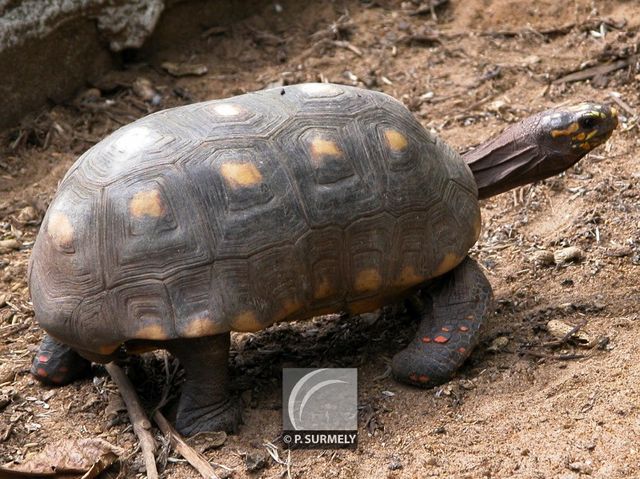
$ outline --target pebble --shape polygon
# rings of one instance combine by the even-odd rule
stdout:
[[[579,261],[584,258],[584,252],[580,248],[576,247],[569,247],[558,250],[554,254],[554,259],[555,263],[559,265],[571,262],[575,262]]]
[[[267,464],[267,459],[266,454],[262,451],[253,451],[247,453],[244,459],[246,469],[251,472],[260,470],[264,468]]]
[[[5,254],[11,251],[19,249],[21,245],[20,244],[16,239],[9,239],[5,240],[1,240],[0,243],[0,254]]]
[[[17,216],[18,222],[23,223],[33,222],[39,219],[39,215],[37,209],[32,206],[28,206],[22,209],[21,209]]]
[[[149,79],[143,77],[139,77],[134,80],[132,85],[132,89],[134,93],[143,100],[154,104],[159,102],[159,95],[152,83]]]
[[[535,264],[539,266],[549,266],[554,264],[555,260],[554,255],[551,251],[545,250],[538,250],[531,255],[530,260]]]
[[[549,333],[554,337],[561,340],[575,328],[571,325],[559,320],[550,320],[546,326]],[[571,341],[583,345],[587,345],[591,343],[591,337],[583,330],[581,329],[571,335]]]
[[[591,461],[586,461],[584,462],[573,462],[568,464],[569,469],[575,472],[579,472],[579,473],[587,475],[591,475],[593,471],[593,467],[592,466]]]
[[[497,352],[502,350],[508,345],[509,341],[510,340],[506,337],[504,336],[500,336],[495,338],[487,349],[487,351],[492,352]]]

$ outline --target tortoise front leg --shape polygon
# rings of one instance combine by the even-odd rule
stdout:
[[[393,358],[392,367],[393,374],[398,380],[423,387],[431,387],[448,381],[469,355],[478,342],[481,328],[490,314],[493,296],[491,286],[481,269],[475,261],[468,257],[453,270],[437,280],[434,285],[418,293],[423,304],[421,314],[422,318],[415,337],[410,344]]]
[[[186,372],[186,380],[184,384],[179,402],[176,420],[176,427],[181,434],[189,436],[199,432],[218,431],[236,432],[241,419],[241,407],[239,402],[236,398],[232,398],[229,392],[229,384],[228,361],[230,342],[230,333],[199,338],[175,340],[170,342],[166,348],[179,359]]]
[[[44,384],[52,386],[59,386],[67,384],[79,378],[88,374],[91,369],[91,365],[90,361],[82,357],[74,350],[68,346],[56,340],[46,333],[34,358],[30,372],[39,381]]]

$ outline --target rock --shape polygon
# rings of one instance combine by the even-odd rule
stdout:
[[[202,64],[177,63],[169,62],[165,62],[161,64],[161,67],[171,75],[176,77],[189,76],[200,76],[206,74],[208,70],[207,66]]]
[[[15,250],[19,249],[21,245],[16,239],[8,239],[6,240],[1,240],[0,243],[0,254],[5,254]]]
[[[396,456],[392,457],[391,461],[388,465],[388,469],[393,471],[395,470],[399,470],[403,468],[403,464],[401,462]]]
[[[32,206],[28,206],[22,209],[21,209],[17,216],[18,221],[23,224],[28,223],[35,222],[39,220],[39,214],[37,210]]]
[[[267,463],[267,457],[265,452],[261,451],[253,451],[246,454],[244,460],[246,469],[251,472],[257,471],[266,467]]]
[[[553,265],[555,261],[553,253],[547,250],[539,250],[535,252],[530,256],[530,261],[539,266],[548,266]]]
[[[159,103],[160,96],[153,85],[153,84],[149,79],[142,77],[137,77],[132,84],[132,89],[134,93],[143,100],[147,102],[154,103]]]
[[[584,258],[584,252],[580,248],[576,247],[569,247],[558,250],[554,254],[554,259],[555,263],[559,265],[564,264],[571,262],[577,262]]]
[[[572,462],[568,464],[568,468],[572,471],[587,475],[591,475],[593,471],[592,462],[589,460],[582,462]]]
[[[503,336],[500,336],[495,338],[487,349],[487,351],[492,352],[497,352],[501,351],[508,345],[509,341],[507,337]]]
[[[559,320],[551,320],[547,323],[546,327],[549,333],[554,337],[561,340],[575,328],[571,325]],[[571,335],[571,342],[584,346],[589,345],[592,340],[588,334],[584,330],[580,329]]]

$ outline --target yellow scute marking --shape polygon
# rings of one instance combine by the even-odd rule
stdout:
[[[239,332],[254,332],[259,330],[263,328],[257,318],[255,312],[247,310],[238,314],[232,321],[231,325],[233,330]]]
[[[117,343],[115,344],[111,344],[103,345],[98,348],[98,352],[103,355],[109,355],[115,351],[121,343]]]
[[[447,253],[434,272],[433,277],[437,277],[446,273],[454,268],[464,259],[452,252]]]
[[[382,278],[379,271],[374,268],[369,268],[363,270],[358,273],[355,279],[355,291],[360,292],[375,291],[379,289],[382,283]]]
[[[262,175],[253,163],[235,163],[231,162],[222,164],[220,170],[222,175],[229,186],[233,188],[237,188],[253,186],[259,184],[262,180]]]
[[[230,103],[222,103],[214,106],[213,109],[218,115],[227,117],[239,115],[243,110],[238,106]]]
[[[565,129],[553,130],[551,131],[551,135],[554,139],[555,138],[559,136],[568,136],[578,131],[579,129],[579,123],[575,122]]]
[[[318,284],[314,287],[314,299],[323,299],[328,297],[332,295],[335,291],[335,289],[327,277],[323,277]]]
[[[196,318],[191,320],[187,323],[182,335],[185,337],[201,337],[219,333],[219,328],[215,322],[208,318]]]
[[[404,150],[407,146],[408,142],[406,138],[403,134],[398,131],[393,129],[389,129],[384,132],[387,143],[390,148],[394,151],[400,151]]]
[[[138,218],[145,216],[154,217],[161,217],[164,213],[164,208],[161,197],[160,192],[154,189],[155,190],[141,191],[136,193],[130,202],[129,207],[131,215]]]
[[[315,159],[319,159],[325,156],[342,156],[342,151],[338,146],[335,141],[321,138],[314,138],[311,144],[311,149],[312,155]]]
[[[168,335],[162,326],[156,324],[146,326],[137,331],[135,335],[136,339],[165,340],[169,339]]]
[[[284,301],[284,302],[280,310],[276,314],[273,321],[280,321],[286,318],[292,314],[299,311],[303,308],[302,301],[291,299]]]
[[[409,265],[403,268],[397,281],[397,284],[401,286],[410,286],[418,284],[426,280],[422,275],[418,274],[413,266]]]
[[[47,230],[49,235],[56,244],[61,247],[68,247],[72,244],[74,236],[74,229],[68,216],[60,212],[53,212],[48,222]]]

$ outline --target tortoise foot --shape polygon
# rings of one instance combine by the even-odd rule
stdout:
[[[37,380],[46,385],[53,386],[61,386],[69,383],[81,377],[87,376],[91,369],[91,363],[82,357],[75,351],[69,347],[57,341],[47,334],[41,343],[38,351],[33,361],[30,372]]]
[[[392,372],[397,380],[421,387],[429,388],[448,381],[467,358],[479,340],[481,330],[491,312],[492,296],[491,286],[477,263],[468,257],[461,264],[441,278],[436,285],[420,292],[423,308],[420,314],[422,318],[416,336],[408,346],[393,357]]]
[[[237,432],[239,426],[242,422],[242,408],[239,400],[229,399],[222,403],[198,407],[190,404],[188,399],[183,397],[180,402],[176,420],[176,428],[183,436],[190,436],[202,432],[224,431],[233,434]]]

